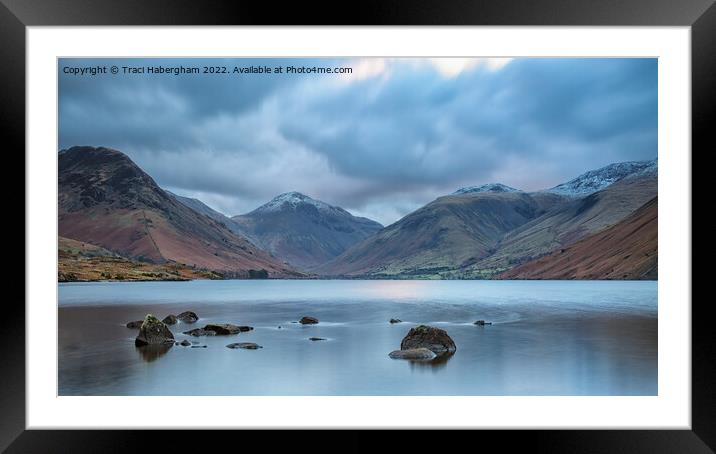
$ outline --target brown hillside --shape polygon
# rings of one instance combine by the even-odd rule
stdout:
[[[658,201],[655,197],[633,213],[618,223],[604,230],[589,236],[565,248],[558,250],[547,256],[527,263],[500,275],[500,279],[658,279]]]

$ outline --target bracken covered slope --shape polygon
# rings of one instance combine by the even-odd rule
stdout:
[[[235,273],[237,277],[249,276],[250,270],[266,270],[270,276],[291,276],[297,274],[218,222],[181,204],[159,187],[152,178],[119,151],[101,147],[73,147],[59,153],[58,218],[60,236],[91,243],[128,258],[155,263],[174,262],[206,269]]]

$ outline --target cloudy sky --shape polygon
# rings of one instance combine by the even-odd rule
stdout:
[[[581,173],[614,162],[651,159],[657,155],[657,59],[96,59],[61,59],[59,63],[59,148],[77,145],[107,146],[125,152],[163,187],[179,194],[197,198],[227,215],[246,213],[281,193],[295,190],[388,225],[431,200],[465,186],[497,182],[528,191],[552,187]],[[74,75],[63,69],[95,65],[187,67],[226,66],[229,74]],[[237,74],[232,69],[252,65],[275,67],[351,67],[351,74]]]

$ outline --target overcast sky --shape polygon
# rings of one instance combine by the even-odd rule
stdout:
[[[179,194],[197,198],[229,216],[248,212],[282,192],[298,191],[387,225],[437,197],[465,186],[498,182],[527,191],[551,187],[589,170],[614,162],[651,159],[657,156],[657,59],[356,59],[61,59],[59,65],[59,148],[77,145],[107,146],[125,152],[163,187]],[[352,67],[352,74],[312,74],[86,75],[66,74],[62,68],[93,66],[226,66],[229,70],[250,65]]]

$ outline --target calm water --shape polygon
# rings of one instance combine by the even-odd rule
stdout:
[[[59,284],[59,395],[657,395],[657,282],[626,281],[235,281],[216,281]],[[151,313],[161,317],[193,309],[201,319],[193,325],[179,323],[171,328],[177,340],[199,341],[208,348],[171,347],[168,351],[150,354],[133,346],[137,331],[126,328],[125,323]],[[397,349],[411,326],[422,323],[446,329],[457,345],[457,352],[446,361],[426,363],[389,359],[388,352]],[[253,331],[236,335],[192,338],[180,332],[212,322],[254,325]],[[257,350],[234,350],[224,347],[231,342],[256,342],[265,348]],[[320,325],[307,326],[291,323],[306,314],[320,319]],[[492,326],[479,327],[472,324],[478,318],[493,322]],[[389,325],[389,318],[401,318],[405,323]],[[324,337],[327,341],[309,342],[308,337]]]

